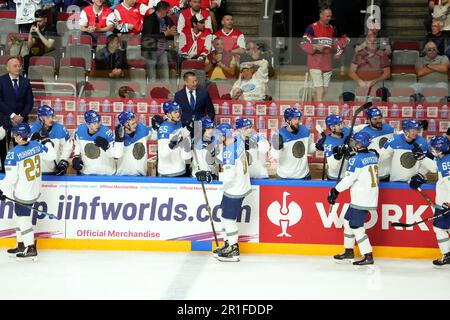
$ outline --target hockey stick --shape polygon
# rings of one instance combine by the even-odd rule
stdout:
[[[449,214],[450,210],[448,210],[443,213],[427,218],[421,221],[416,222],[409,224],[405,223],[395,222],[391,223],[392,226],[397,227],[395,226],[404,227],[410,227],[422,223],[440,218]],[[421,188],[417,188],[417,189],[430,205],[431,207],[436,208],[441,210],[445,210],[442,206],[436,205]]]
[[[361,106],[356,110],[355,111],[352,121],[351,126],[349,133],[344,142],[344,145],[348,145],[349,142],[352,136],[354,127],[358,114],[365,110],[366,110],[373,106],[372,102],[366,102],[365,104]],[[336,185],[339,183],[345,161],[345,157],[343,155],[342,159],[337,179],[336,184]],[[329,213],[331,213],[332,212],[333,204],[330,205]]]
[[[210,220],[213,233],[215,241],[216,247],[219,248],[219,245],[216,232],[214,225],[212,214],[207,195],[205,186],[203,181],[200,181],[207,208],[208,213]],[[197,168],[200,172],[200,168],[198,159],[196,151],[196,143],[194,138],[192,147],[194,159],[197,164]],[[192,124],[195,129],[195,122],[193,117],[192,122]]]
[[[26,204],[20,202],[14,199],[10,198],[6,196],[4,196],[5,198],[6,199],[11,201],[25,208],[27,208],[33,211],[36,211],[49,217],[55,219],[59,220],[61,219],[56,216],[47,212],[37,209],[33,208],[33,207]]]

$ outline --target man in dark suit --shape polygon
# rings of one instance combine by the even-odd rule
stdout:
[[[198,80],[196,76],[193,72],[186,72],[183,77],[185,85],[185,87],[176,93],[174,99],[182,107],[182,116],[181,120],[184,127],[190,124],[192,120],[201,120],[202,117],[207,116],[212,120],[214,120],[215,114],[215,110],[207,89],[203,88],[198,88]]]
[[[4,172],[4,163],[10,138],[10,130],[11,126],[28,121],[28,115],[31,111],[34,104],[34,100],[31,86],[28,80],[20,75],[22,71],[22,63],[18,58],[12,57],[7,62],[7,69],[8,73],[0,77],[0,125],[8,129],[6,138],[0,141],[0,158],[2,166],[1,172]]]

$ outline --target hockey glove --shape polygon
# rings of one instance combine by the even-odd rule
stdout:
[[[61,176],[65,174],[66,174],[68,167],[69,164],[68,163],[66,160],[60,160],[58,164],[57,165],[55,173],[56,176]]]
[[[0,199],[1,201],[5,201],[6,200],[6,196],[4,194],[2,190],[0,190]]]
[[[172,150],[176,148],[183,140],[183,136],[179,135],[181,136],[175,136],[170,140],[169,144],[169,148]]]
[[[164,118],[162,116],[158,115],[154,115],[151,119],[151,125],[153,129],[157,131],[162,123],[164,122]]]
[[[347,145],[341,145],[333,148],[333,154],[338,155],[338,158],[335,157],[336,160],[338,160],[342,159],[342,155],[345,159],[348,159],[355,155],[356,155],[356,153],[354,149],[351,146]]]
[[[119,125],[116,126],[115,131],[115,141],[118,142],[123,142],[124,140],[125,130],[123,126],[119,124]]]
[[[84,164],[80,156],[75,156],[72,161],[72,165],[73,169],[77,171],[81,171],[83,168]]]
[[[336,200],[339,194],[339,192],[334,188],[333,187],[330,191],[327,199],[329,203],[333,205],[335,204],[335,200]]]
[[[423,129],[423,131],[427,131],[428,129],[428,124],[429,126],[428,120],[418,120],[419,127]]]
[[[94,141],[95,145],[100,148],[104,150],[106,152],[108,150],[109,146],[109,142],[104,138],[100,136],[97,136]]]
[[[323,134],[321,139],[319,139],[315,145],[316,150],[320,151],[324,151],[324,144],[327,136],[324,134]]]
[[[417,189],[421,187],[422,184],[426,182],[426,178],[421,174],[420,173],[415,175],[414,175],[409,182],[409,186],[413,189]]]
[[[342,152],[342,148],[339,147],[341,146],[335,146],[332,151],[333,153],[334,158],[337,160],[341,160],[343,156],[344,155],[340,152]]]
[[[424,159],[426,156],[426,152],[424,152],[420,146],[416,143],[413,143],[413,147],[412,151],[413,155],[414,158],[419,161]]]
[[[213,177],[210,171],[202,171],[204,170],[196,172],[195,176],[199,182],[205,182],[210,183],[213,179]]]
[[[47,138],[48,138],[49,134],[47,130],[43,127],[37,132],[33,133],[30,139],[31,141],[38,140],[36,141],[41,141]]]

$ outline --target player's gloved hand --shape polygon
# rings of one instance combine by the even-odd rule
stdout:
[[[329,203],[333,205],[335,204],[335,200],[336,200],[339,194],[339,192],[334,188],[333,187],[330,191],[327,199]]]
[[[57,165],[55,173],[56,176],[61,176],[65,174],[66,174],[69,164],[66,160],[60,160],[58,164]]]
[[[422,184],[426,182],[426,178],[421,174],[420,173],[415,175],[410,179],[409,184],[410,188],[415,189],[416,189],[420,188]]]
[[[162,116],[158,115],[154,115],[151,119],[151,125],[153,129],[157,131],[162,123],[164,122],[164,118]]]
[[[450,213],[450,203],[443,203],[443,204],[442,206],[445,211],[447,211],[447,213]]]
[[[324,144],[326,139],[326,135],[324,134],[323,133],[321,139],[319,139],[315,145],[316,150],[323,151],[324,151]]]
[[[175,136],[170,140],[169,144],[169,148],[172,150],[176,148],[183,140],[183,136],[179,135],[180,136]]]
[[[106,152],[108,150],[109,146],[109,142],[104,138],[100,136],[97,136],[94,141],[95,145],[100,148],[104,150]]]
[[[207,171],[201,170],[203,171],[197,171],[195,175],[198,181],[201,182],[205,182],[210,183],[213,179],[213,175],[212,177],[211,171]]]
[[[413,143],[413,147],[412,151],[413,155],[414,158],[419,161],[425,158],[426,156],[426,152],[423,151],[421,147],[417,143]]]
[[[0,190],[0,199],[1,201],[5,201],[6,200],[6,196],[4,194],[2,190]]]
[[[341,145],[333,148],[333,154],[339,155],[337,159],[335,155],[335,159],[339,160],[342,159],[342,156],[347,159],[348,159],[356,154],[355,150],[350,146],[348,145]]]
[[[73,169],[77,171],[81,171],[83,168],[84,164],[80,156],[75,156],[72,161],[72,165]]]
[[[423,129],[423,131],[427,131],[429,123],[428,124],[428,120],[418,120],[419,127]]]
[[[123,126],[119,124],[118,124],[115,129],[115,141],[118,142],[123,142],[124,140],[125,130]]]

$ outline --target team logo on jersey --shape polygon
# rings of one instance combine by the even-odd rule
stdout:
[[[402,154],[400,158],[400,163],[402,166],[403,167],[407,169],[410,169],[414,167],[417,161],[416,160],[414,157],[412,152],[406,152]]]
[[[100,157],[100,148],[98,147],[93,143],[87,143],[84,148],[84,152],[86,156],[90,159],[96,159]]]
[[[141,143],[139,142],[134,145],[133,150],[132,152],[135,159],[138,160],[142,159],[145,155],[145,146]]]
[[[292,150],[293,156],[296,158],[302,158],[305,154],[305,146],[303,142],[302,141],[298,141],[293,145]]]
[[[271,203],[267,210],[267,215],[270,221],[274,224],[281,227],[281,233],[276,236],[279,237],[293,237],[287,231],[289,227],[294,225],[298,223],[302,216],[302,211],[300,207],[296,202],[292,201],[287,204],[287,197],[291,194],[287,192],[283,192],[283,199],[281,204],[277,201]]]
[[[382,149],[387,141],[388,141],[388,138],[386,137],[382,137],[379,141],[379,148]]]
[[[254,84],[250,83],[243,85],[241,88],[242,91],[245,92],[250,92],[254,90],[255,90],[256,86]]]

